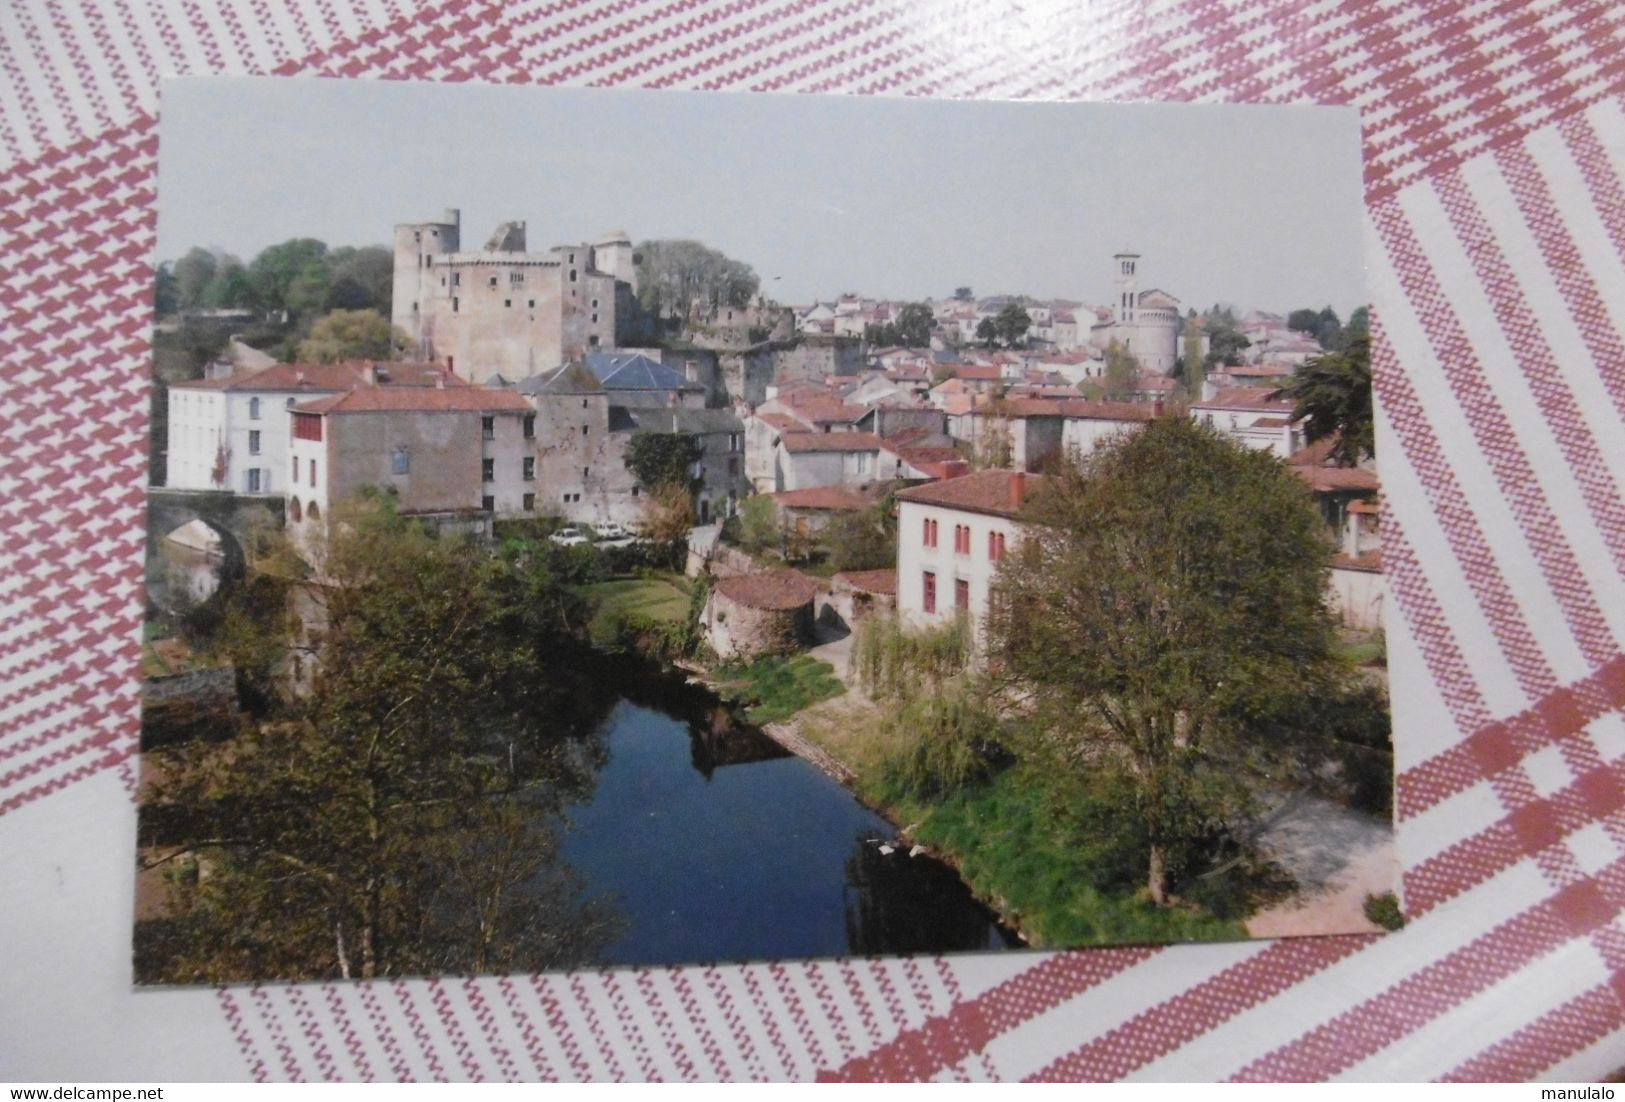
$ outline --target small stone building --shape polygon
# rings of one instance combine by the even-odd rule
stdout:
[[[810,645],[814,636],[814,603],[820,589],[815,581],[797,571],[788,569],[718,578],[704,609],[704,622],[710,647],[723,659],[748,661],[764,655],[791,653]]]
[[[821,618],[834,621],[850,630],[855,630],[862,621],[876,614],[894,613],[897,606],[898,575],[895,569],[844,571],[836,573],[831,580],[830,592],[823,597],[819,614]]]

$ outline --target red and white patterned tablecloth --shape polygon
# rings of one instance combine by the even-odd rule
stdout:
[[[927,0],[447,0],[9,0],[0,13],[0,871],[0,1079],[784,1079],[788,1078],[1597,1079],[1625,1063],[1625,194],[1625,4],[1540,0],[1218,0],[938,3]],[[136,745],[145,443],[159,77],[173,73],[240,73],[944,97],[1329,103],[1358,106],[1363,121],[1369,274],[1376,322],[1404,897],[1413,923],[1397,936],[865,962],[831,962],[479,979],[135,992],[129,984],[131,757]]]

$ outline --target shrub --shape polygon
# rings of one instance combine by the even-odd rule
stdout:
[[[891,747],[883,769],[885,781],[914,796],[930,799],[987,779],[1006,756],[999,743],[999,721],[978,702],[977,694],[958,683],[942,692],[929,693],[909,700],[901,707],[890,711],[883,721],[884,738]]]
[[[865,620],[859,627],[854,641],[851,660],[865,691],[876,697],[894,697],[919,691],[922,684],[939,685],[964,673],[970,661],[973,639],[968,620],[960,617],[940,627],[916,631],[907,630],[898,618],[876,616]]]

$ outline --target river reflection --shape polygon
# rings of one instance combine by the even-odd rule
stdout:
[[[619,697],[598,735],[608,752],[591,797],[569,808],[560,855],[581,877],[587,897],[611,897],[624,932],[604,949],[603,964],[662,964],[863,954],[923,953],[1002,948],[1015,944],[949,868],[928,858],[879,851],[896,830],[834,781],[752,729],[733,724],[711,693],[641,667],[617,663],[598,679]]]

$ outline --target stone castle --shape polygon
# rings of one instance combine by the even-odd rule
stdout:
[[[650,334],[650,322],[638,304],[636,262],[630,238],[624,231],[611,231],[590,244],[558,245],[544,252],[527,252],[525,222],[503,222],[479,251],[463,251],[459,210],[448,209],[440,221],[398,224],[394,233],[393,322],[413,339],[412,358],[442,363],[476,384],[500,375],[509,380],[526,378],[582,357],[590,350],[634,343]]]

